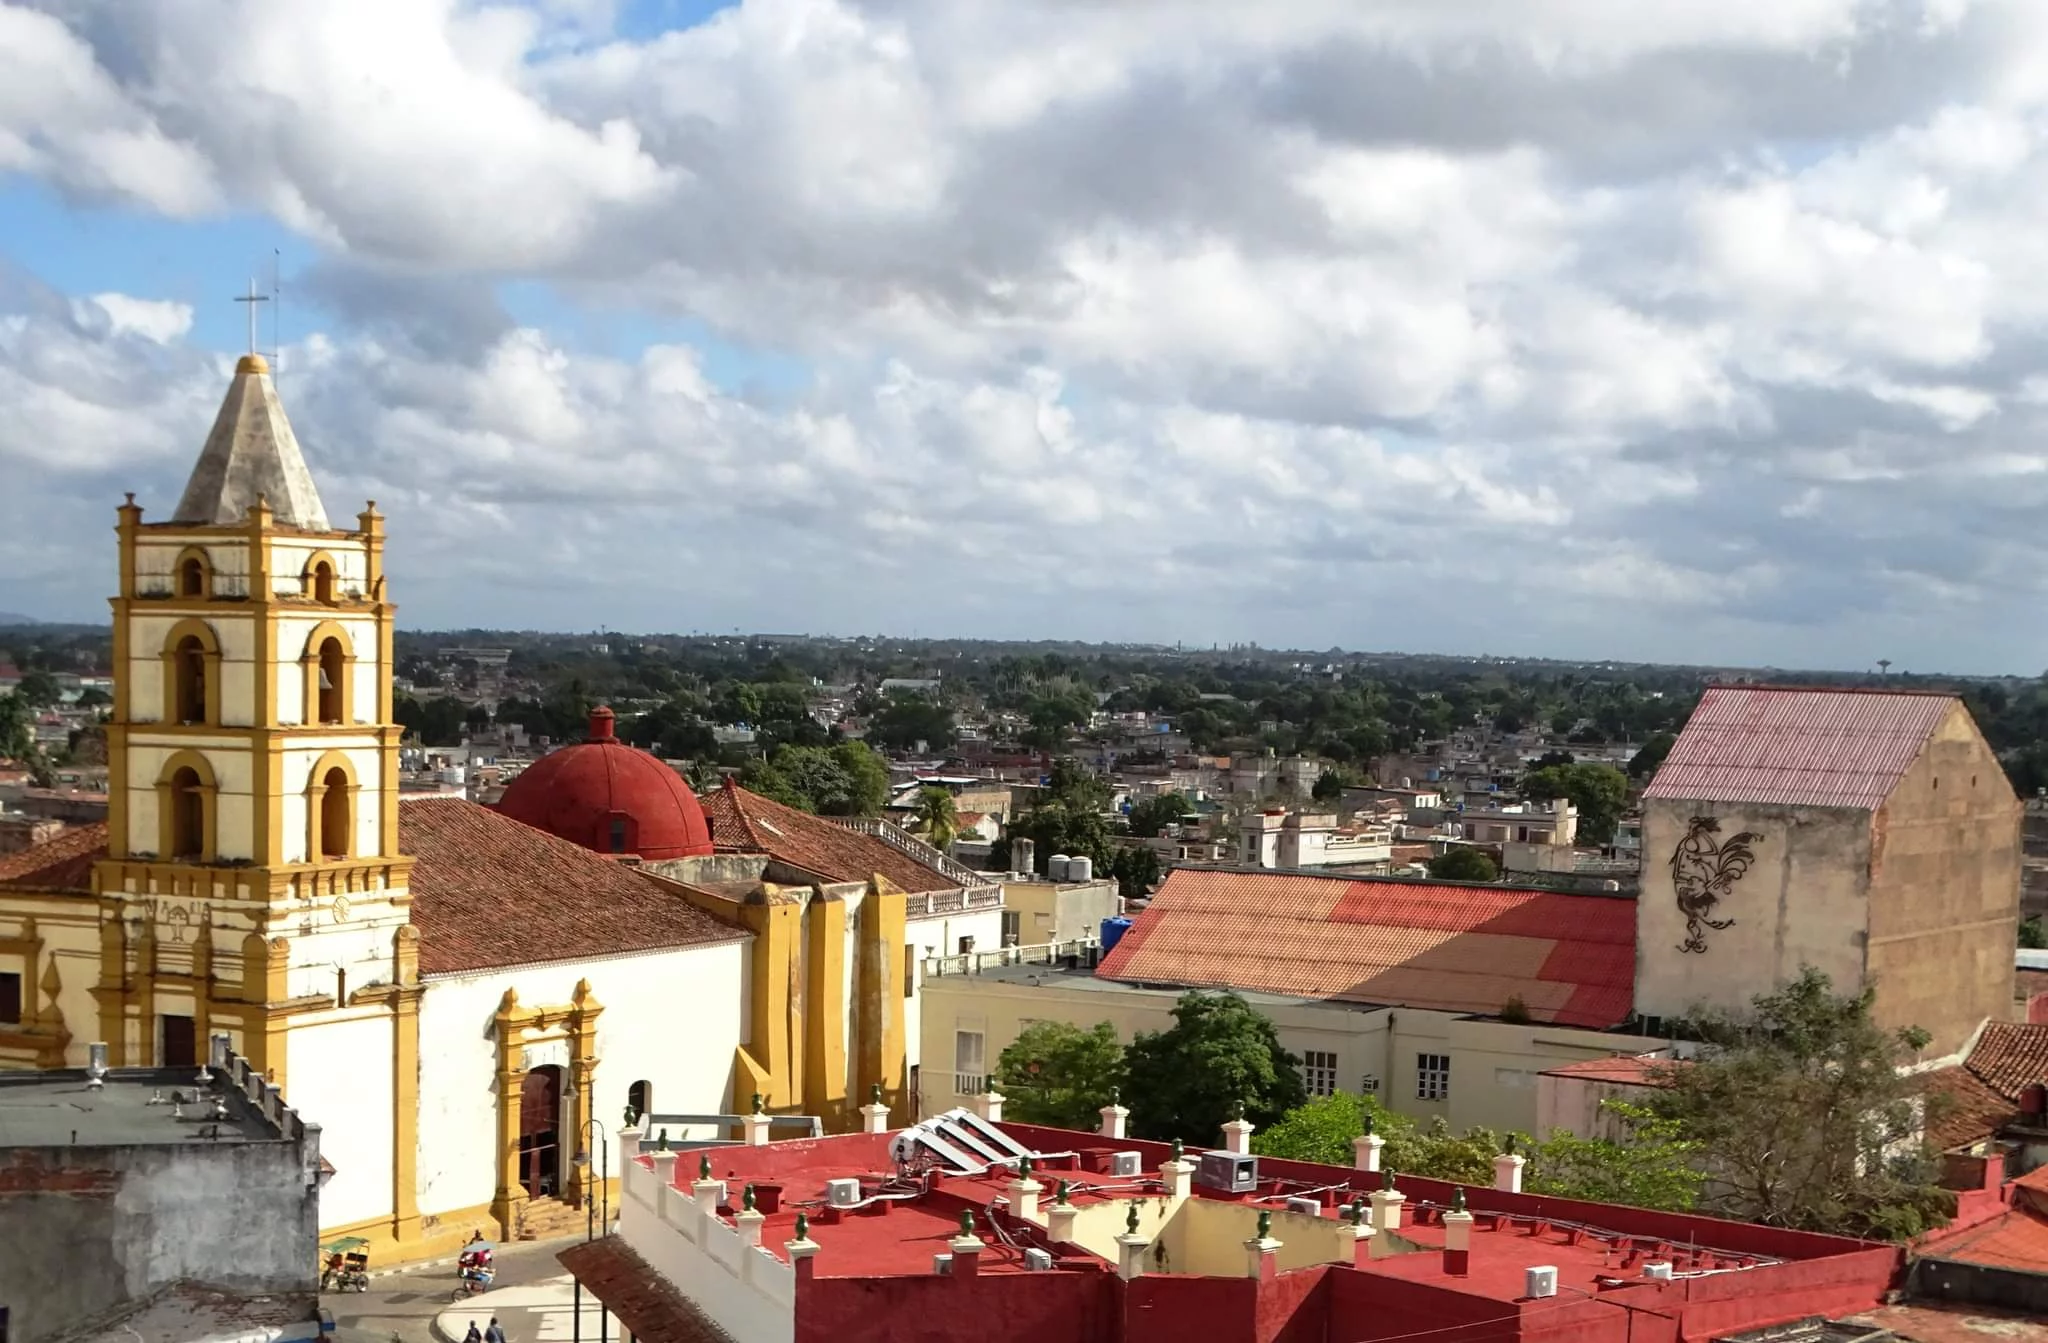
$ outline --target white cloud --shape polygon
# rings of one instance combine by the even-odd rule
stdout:
[[[179,340],[191,330],[194,312],[189,304],[159,300],[143,299],[118,293],[103,293],[92,296],[89,302],[114,336],[134,335],[161,345]],[[92,321],[95,313],[80,312],[81,320]]]
[[[1626,637],[1632,651],[1823,661],[1876,636],[2032,665],[2022,621],[1986,631],[1945,624],[1944,593],[2035,595],[2023,505],[2044,502],[2040,365],[2048,313],[2048,8],[2025,0],[1305,0],[1283,5],[952,0],[747,0],[689,31],[618,39],[612,0],[549,0],[523,8],[439,0],[292,7],[263,0],[0,0],[0,164],[78,198],[173,216],[266,211],[326,248],[337,327],[292,352],[294,403],[330,483],[434,520],[404,542],[428,578],[408,617],[455,619],[519,563],[545,562],[564,618],[711,624],[1130,630],[1135,608],[1170,636],[1543,647]],[[64,499],[140,471],[166,493],[217,392],[218,365],[186,350],[191,312],[153,296],[61,301],[1,293],[0,391],[21,413],[0,430],[0,458]],[[704,351],[664,344],[623,360],[583,354],[565,333],[516,327],[487,297],[508,276],[631,315],[695,318],[724,339],[798,359],[815,380],[773,399],[721,388]]]

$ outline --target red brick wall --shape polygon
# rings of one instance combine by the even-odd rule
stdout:
[[[120,1181],[119,1173],[107,1168],[71,1165],[65,1162],[47,1162],[33,1149],[16,1149],[7,1163],[0,1165],[0,1197],[24,1194],[65,1194],[89,1197],[110,1197],[117,1192]]]

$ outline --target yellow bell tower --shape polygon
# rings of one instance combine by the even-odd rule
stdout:
[[[110,772],[108,857],[94,871],[101,909],[100,1031],[115,1064],[181,1064],[204,1058],[209,1034],[226,1031],[237,1050],[283,1085],[294,1030],[319,1025],[352,1005],[417,1008],[417,971],[398,827],[399,728],[393,721],[391,674],[394,606],[385,598],[383,522],[372,503],[347,531],[331,528],[264,360],[243,356],[178,507],[167,522],[146,522],[132,495],[119,511],[119,595],[113,598],[115,702],[107,732]]]

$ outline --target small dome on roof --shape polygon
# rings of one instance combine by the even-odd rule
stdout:
[[[651,860],[707,855],[714,851],[709,825],[697,798],[682,778],[654,756],[615,739],[615,716],[608,706],[592,710],[587,740],[551,752],[520,773],[507,788],[496,809],[504,815],[600,853],[632,855]]]

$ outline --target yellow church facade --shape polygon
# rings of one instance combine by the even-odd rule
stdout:
[[[0,972],[21,979],[19,1020],[0,1022],[0,1067],[80,1066],[101,1041],[113,1066],[196,1066],[220,1033],[321,1130],[323,1235],[362,1234],[385,1262],[440,1255],[479,1229],[498,1238],[583,1227],[588,1164],[604,1164],[604,1134],[629,1103],[657,1115],[729,1115],[758,1092],[769,1112],[816,1114],[833,1130],[857,1125],[856,1106],[878,1085],[901,1120],[915,1107],[917,960],[1000,935],[1000,892],[932,854],[779,808],[740,789],[711,800],[717,851],[663,862],[605,853],[456,798],[402,798],[391,682],[395,609],[386,587],[383,520],[370,505],[345,529],[330,526],[262,359],[243,357],[183,498],[168,521],[149,521],[132,497],[118,511],[108,818],[0,861]],[[676,1126],[674,1139],[729,1137],[710,1126]]]

